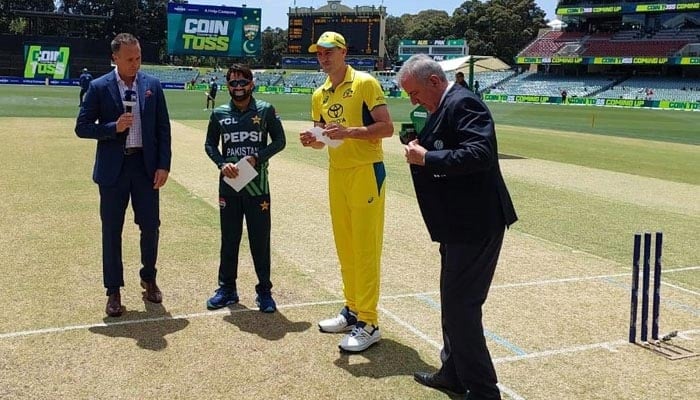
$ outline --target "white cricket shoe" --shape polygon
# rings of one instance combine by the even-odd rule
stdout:
[[[356,324],[354,329],[341,340],[339,347],[341,350],[349,352],[360,352],[365,350],[373,344],[379,342],[381,335],[379,328],[373,325],[369,325],[362,321],[356,322]]]
[[[321,332],[332,333],[339,333],[352,330],[357,322],[357,315],[353,312],[349,310],[347,306],[345,306],[336,317],[323,320],[318,323],[319,328]]]

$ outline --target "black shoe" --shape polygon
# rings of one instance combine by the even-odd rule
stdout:
[[[162,303],[162,292],[158,287],[155,280],[148,282],[141,280],[141,288],[145,289],[144,298],[150,302],[155,303]]]
[[[119,317],[124,313],[124,308],[121,303],[120,292],[118,291],[109,295],[105,310],[106,314],[111,317]]]
[[[448,392],[448,394],[453,394],[461,396],[466,394],[468,392],[466,390],[454,384],[449,383],[442,377],[436,373],[431,374],[427,372],[414,372],[414,380],[422,385],[430,387],[444,392]]]

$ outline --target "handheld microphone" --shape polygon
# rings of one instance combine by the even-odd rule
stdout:
[[[136,104],[135,100],[134,102],[135,91],[131,90],[125,90],[124,95],[123,103],[124,109],[126,113],[131,113],[133,108]],[[125,133],[124,137],[126,138],[127,137],[129,133],[129,129],[127,129],[123,132]]]
[[[133,108],[136,104],[135,100],[134,102],[135,91],[131,90],[125,90],[124,94],[123,105],[126,113],[131,113]]]

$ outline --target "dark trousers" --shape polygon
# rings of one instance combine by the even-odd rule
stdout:
[[[140,239],[141,261],[140,277],[145,281],[153,281],[156,277],[156,265],[159,234],[159,191],[153,188],[153,180],[146,172],[143,159],[143,154],[139,152],[133,155],[125,156],[123,166],[116,183],[110,186],[99,185],[100,199],[100,215],[102,223],[103,265],[103,278],[108,295],[117,291],[124,285],[122,253],[122,233],[126,209],[131,198],[136,223],[140,230]]]
[[[270,205],[270,194],[258,196],[234,196],[220,197],[221,251],[220,249],[219,285],[230,289],[237,290],[236,283],[237,276],[239,251],[242,234],[243,220],[245,218],[251,252],[258,283],[255,288],[257,293],[269,293],[272,287],[270,279],[270,236],[271,228]]]
[[[440,243],[441,265],[440,287],[441,301],[442,323],[444,346],[441,353],[442,365],[439,373],[449,381],[469,391],[468,400],[482,400],[500,399],[496,373],[488,350],[483,332],[482,317],[482,306],[486,299],[492,280],[505,233],[501,231],[476,241],[461,243]]]
[[[211,106],[212,110],[215,106],[215,103],[216,93],[211,94],[211,92],[208,96],[207,94],[206,105],[206,106],[208,109],[211,102]]]
[[[79,104],[82,105],[84,96],[87,91],[87,88],[81,88],[79,94]]]

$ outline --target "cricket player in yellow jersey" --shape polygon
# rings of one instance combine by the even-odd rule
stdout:
[[[309,46],[309,51],[317,53],[318,62],[328,78],[312,95],[312,118],[316,127],[321,127],[326,138],[343,141],[339,146],[329,146],[329,196],[331,217],[336,247],[341,269],[345,305],[337,317],[319,321],[320,331],[330,333],[349,332],[340,342],[339,349],[350,352],[361,352],[380,340],[377,309],[380,285],[380,266],[383,237],[386,172],[383,161],[382,139],[393,135],[393,125],[386,103],[383,91],[375,78],[367,73],[355,70],[346,63],[347,48],[345,38],[336,32],[324,32],[316,43]],[[321,149],[326,145],[309,130],[300,133],[300,140],[303,146]]]

